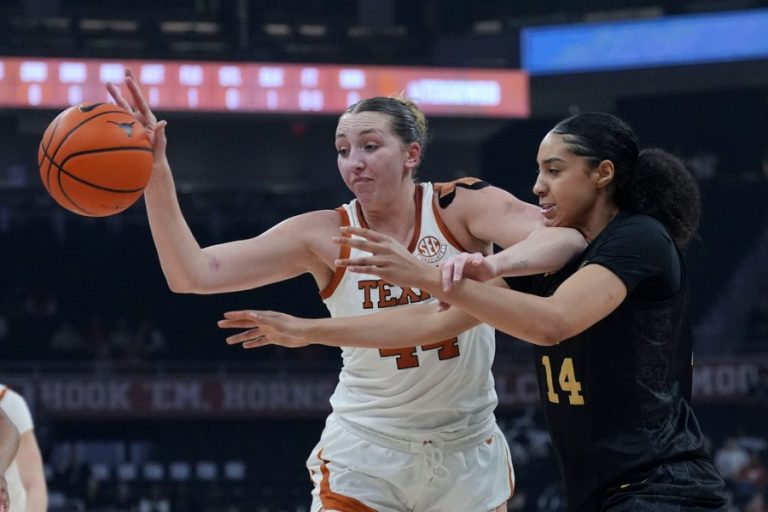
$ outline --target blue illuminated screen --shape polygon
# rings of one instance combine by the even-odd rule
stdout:
[[[561,74],[590,71],[667,66],[735,60],[752,60],[768,57],[768,9],[666,17],[654,19],[523,28],[521,35],[522,67],[532,75]]]

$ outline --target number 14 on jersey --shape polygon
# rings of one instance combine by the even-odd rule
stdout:
[[[570,405],[584,405],[584,398],[581,393],[582,385],[576,377],[572,358],[566,356],[561,364],[558,379],[559,389],[568,394],[568,400]],[[541,362],[544,367],[547,384],[547,396],[550,403],[560,403],[560,396],[555,389],[553,381],[553,375],[551,363],[549,356],[545,355],[541,357]]]

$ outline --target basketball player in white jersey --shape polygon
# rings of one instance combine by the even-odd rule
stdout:
[[[12,463],[18,450],[19,436],[18,430],[4,411],[0,407],[0,512],[8,512],[9,504],[9,498],[5,473]]]
[[[18,451],[12,463],[4,473],[11,502],[9,512],[45,512],[47,508],[47,490],[41,454],[34,431],[33,420],[28,405],[21,395],[1,384],[0,385],[0,406],[14,424],[20,435]]]
[[[432,299],[418,289],[398,288],[371,276],[348,273],[336,267],[336,260],[346,255],[333,240],[342,225],[368,226],[389,235],[433,265],[460,251],[490,253],[494,242],[505,248],[515,244],[521,275],[556,270],[586,246],[582,236],[572,230],[543,228],[539,209],[477,179],[442,185],[416,184],[414,177],[428,139],[426,118],[414,103],[400,98],[375,97],[355,103],[340,117],[335,136],[339,174],[356,199],[340,209],[315,211],[292,217],[254,238],[200,248],[181,213],[166,155],[165,121],[156,121],[132,73],[127,70],[126,81],[136,110],[111,83],[107,87],[117,104],[130,111],[148,129],[156,161],[144,196],[150,225],[164,274],[173,292],[206,294],[247,290],[310,272],[332,315],[362,314],[392,307],[403,308]],[[506,442],[496,426],[493,411],[497,401],[490,369],[494,354],[493,330],[479,326],[458,336],[395,350],[343,348],[340,382],[331,400],[333,409],[320,440],[306,461],[314,486],[311,512],[382,512],[486,512],[506,510],[506,502],[513,492],[514,476]]]

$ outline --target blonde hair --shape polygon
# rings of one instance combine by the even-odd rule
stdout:
[[[425,115],[414,101],[408,98],[403,93],[387,97],[381,96],[364,99],[352,105],[346,110],[344,114],[355,114],[363,112],[378,112],[390,116],[392,130],[405,146],[415,142],[420,145],[422,159],[424,155],[428,140],[428,123]]]

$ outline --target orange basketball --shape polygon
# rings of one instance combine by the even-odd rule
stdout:
[[[59,114],[46,129],[39,147],[38,162],[41,179],[48,192],[59,205],[79,215],[99,217],[116,214],[128,208],[140,197],[150,177],[153,159],[152,149],[144,127],[122,108],[107,103],[73,105]]]

